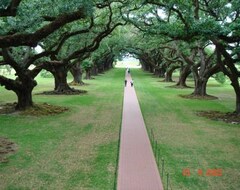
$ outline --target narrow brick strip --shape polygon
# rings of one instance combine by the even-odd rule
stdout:
[[[123,113],[121,134],[120,145],[120,152],[118,174],[117,190],[162,190],[163,188],[157,166],[148,136],[143,118],[135,91],[134,87],[131,87],[130,82],[132,80],[130,75],[126,73],[127,85],[125,88],[124,93]]]

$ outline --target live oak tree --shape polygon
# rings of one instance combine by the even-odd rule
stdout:
[[[69,4],[67,8],[62,1],[55,4],[51,1],[46,2],[32,1],[27,1],[24,3],[16,4],[16,1],[8,1],[4,7],[1,7],[0,11],[2,17],[1,20],[0,25],[3,30],[1,29],[0,44],[2,60],[0,65],[9,65],[16,71],[16,78],[14,79],[7,78],[4,76],[0,76],[0,84],[9,90],[13,90],[16,94],[18,98],[16,109],[22,110],[33,105],[32,98],[32,90],[37,84],[34,79],[43,67],[39,66],[46,61],[41,59],[49,54],[45,52],[41,53],[34,52],[36,51],[32,48],[35,46],[51,34],[67,24],[75,21],[81,19],[88,17],[91,7],[91,2],[87,3],[80,2],[73,2],[76,4]],[[14,6],[16,14],[14,14],[7,10]],[[29,67],[33,65],[37,66],[32,71]],[[54,4],[54,8],[48,5]],[[4,14],[5,11],[12,14]]]
[[[16,108],[21,110],[33,105],[31,92],[36,84],[34,78],[42,68],[50,66],[56,63],[59,64],[59,61],[54,61],[50,62],[47,57],[50,56],[54,57],[59,50],[63,45],[59,44],[57,49],[50,48],[50,50],[39,53],[35,52],[31,47],[38,45],[42,45],[43,41],[55,32],[61,29],[68,24],[83,19],[90,17],[93,12],[93,4],[90,0],[89,2],[79,1],[70,3],[66,7],[63,1],[59,2],[54,2],[50,1],[46,2],[32,1],[27,1],[25,4],[18,6],[17,15],[14,17],[8,18],[2,17],[0,24],[4,29],[1,34],[0,39],[1,56],[4,57],[0,63],[2,65],[11,65],[16,72],[16,79],[9,79],[3,76],[0,77],[0,84],[9,90],[13,90],[18,96],[18,103]],[[106,26],[105,30],[100,31],[91,44],[71,53],[71,54],[64,59],[63,64],[65,66],[73,59],[77,58],[81,55],[86,52],[92,51],[99,46],[100,41],[115,29],[119,24],[112,25],[112,13],[110,19]],[[11,55],[15,52],[18,45],[21,50],[20,57],[18,60]],[[110,4],[98,4],[101,8],[110,7]],[[38,66],[33,70],[29,69],[31,65]],[[30,11],[34,11],[35,14],[30,16]],[[64,81],[60,81],[60,85],[66,82]],[[52,2],[53,7],[49,6]],[[65,68],[62,70],[64,74]],[[5,11],[5,9],[0,11],[1,12]],[[60,76],[61,79],[65,77]]]
[[[50,1],[50,0],[42,2],[43,1],[32,0],[34,1],[26,1],[26,3],[22,3],[18,6],[17,11],[18,14],[14,17],[9,17],[1,19],[2,21],[3,33],[0,37],[0,48],[4,48],[16,46],[28,46],[33,47],[37,46],[40,41],[67,24],[73,22],[77,20],[86,18],[90,14],[93,5],[91,1],[86,2],[82,1],[72,1],[66,6],[64,1]],[[13,1],[7,1],[10,3]]]
[[[204,44],[203,42],[198,41],[191,44],[185,44],[181,47],[175,43],[175,47],[180,57],[188,64],[191,69],[194,79],[195,85],[193,95],[196,96],[201,96],[203,97],[207,95],[206,91],[208,79],[213,75],[220,71],[220,67],[219,66],[216,62],[216,52],[211,52],[207,51],[208,44]]]
[[[220,1],[211,1],[199,0],[189,1],[155,0],[147,0],[141,5],[135,6],[131,9],[128,9],[127,13],[123,14],[123,17],[135,26],[140,30],[146,33],[155,35],[164,36],[170,40],[168,41],[181,41],[189,43],[193,41],[204,39],[207,43],[212,42],[216,47],[216,52],[218,55],[217,63],[221,69],[229,78],[236,94],[236,113],[240,114],[239,107],[240,92],[239,85],[239,70],[237,66],[239,54],[239,21],[239,11],[240,13],[239,1],[235,0],[231,1],[226,0]],[[199,47],[198,50],[199,55],[204,55],[203,51],[204,47]],[[191,65],[191,71],[195,70]],[[187,61],[190,65],[190,60]]]
[[[68,94],[72,92],[75,93],[79,92],[69,87],[67,80],[67,74],[73,65],[76,72],[79,67],[74,67],[74,63],[78,60],[78,64],[80,64],[79,60],[83,60],[88,57],[90,53],[98,49],[102,40],[106,37],[112,33],[115,28],[124,24],[117,16],[117,11],[112,3],[108,3],[96,10],[96,14],[93,15],[89,28],[78,31],[74,31],[70,33],[63,35],[63,39],[65,42],[57,51],[53,51],[50,56],[51,60],[44,67],[53,74],[55,79],[55,92],[59,94],[61,93],[63,94],[67,93]],[[85,65],[85,70],[89,79],[91,70],[90,64]],[[62,44],[60,39],[60,45]]]

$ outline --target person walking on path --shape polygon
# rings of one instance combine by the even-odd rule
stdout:
[[[131,86],[132,88],[134,83],[132,79],[131,81],[130,84],[131,82]]]
[[[125,78],[125,88],[127,85],[127,80]]]

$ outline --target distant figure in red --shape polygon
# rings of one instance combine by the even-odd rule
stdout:
[[[127,85],[127,80],[125,78],[125,88]]]

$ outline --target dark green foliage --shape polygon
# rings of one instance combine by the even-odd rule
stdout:
[[[49,72],[45,70],[43,70],[40,72],[40,76],[43,78],[53,78],[53,75]]]
[[[6,9],[9,4],[10,4],[10,0],[1,0],[0,5],[0,10],[5,9]]]
[[[93,66],[92,62],[88,60],[84,60],[81,65],[83,69],[87,70],[88,69],[89,69]]]
[[[226,82],[226,75],[225,77],[224,73],[220,72],[216,74],[212,77],[218,82],[218,83],[223,84]]]

